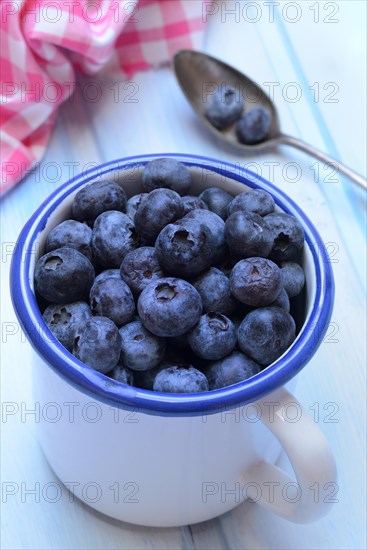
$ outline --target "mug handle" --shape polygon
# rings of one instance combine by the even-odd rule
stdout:
[[[280,388],[269,396],[261,399],[255,403],[261,410],[261,419],[263,423],[277,438],[282,445],[292,465],[296,479],[292,479],[288,474],[276,466],[264,461],[259,461],[246,472],[246,479],[257,481],[248,483],[247,497],[279,516],[296,523],[309,523],[315,521],[325,515],[337,500],[335,496],[338,489],[336,464],[329,444],[317,425],[298,401],[284,388]]]

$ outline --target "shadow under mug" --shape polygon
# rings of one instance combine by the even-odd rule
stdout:
[[[132,157],[104,164],[74,178],[54,191],[32,216],[20,234],[13,257],[11,271],[11,294],[17,316],[35,352],[35,366],[33,370],[34,395],[42,410],[39,432],[41,446],[52,469],[69,490],[85,503],[108,516],[140,525],[165,527],[191,524],[208,520],[226,512],[248,498],[281,516],[298,523],[311,522],[326,514],[332,504],[320,494],[315,500],[315,483],[322,491],[336,481],[336,467],[329,445],[320,430],[288,389],[295,384],[297,373],[306,365],[321,343],[329,323],[334,299],[333,277],[328,257],[318,232],[298,206],[281,191],[257,175],[235,165],[200,156],[163,154]],[[235,195],[247,189],[261,188],[271,193],[278,209],[296,216],[305,229],[305,243],[302,261],[306,276],[303,323],[294,343],[278,360],[255,376],[241,383],[218,390],[196,394],[162,394],[123,385],[84,365],[59,344],[45,325],[34,295],[33,278],[35,263],[42,252],[46,236],[50,229],[70,216],[72,199],[81,187],[95,180],[109,178],[119,182],[130,196],[142,191],[141,174],[145,163],[162,156],[171,156],[183,162],[193,174],[192,195],[207,187],[218,186]],[[294,470],[294,478],[274,465],[282,449],[286,452]]]

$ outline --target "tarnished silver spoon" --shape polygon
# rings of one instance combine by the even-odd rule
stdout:
[[[367,180],[362,176],[333,158],[298,138],[281,133],[277,111],[275,105],[268,96],[258,85],[236,69],[217,59],[204,53],[191,50],[181,50],[175,55],[173,64],[176,77],[186,97],[195,111],[207,127],[217,136],[244,152],[267,150],[278,145],[289,145],[295,147],[329,165],[339,172],[345,175],[364,189],[367,190]],[[269,132],[266,139],[260,143],[250,145],[239,142],[236,133],[235,124],[224,130],[219,130],[209,122],[205,114],[207,96],[214,88],[222,86],[232,87],[239,91],[245,99],[244,106],[245,112],[255,106],[262,106],[270,111],[272,120]],[[250,103],[246,98],[251,98]]]

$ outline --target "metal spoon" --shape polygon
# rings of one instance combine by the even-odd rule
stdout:
[[[210,130],[220,138],[245,152],[265,150],[281,144],[293,146],[324,162],[348,177],[364,189],[367,190],[367,180],[356,172],[298,138],[281,133],[277,111],[274,104],[268,96],[258,85],[236,69],[213,57],[203,53],[191,50],[181,50],[174,57],[173,65],[176,77],[186,97],[195,111]],[[221,86],[232,87],[242,92],[245,102],[244,111],[249,110],[257,104],[267,108],[271,112],[272,121],[268,136],[264,142],[251,145],[240,143],[237,138],[234,124],[224,130],[219,130],[213,126],[205,116],[205,97],[213,90],[212,85],[220,87]],[[250,103],[246,98],[251,98]]]

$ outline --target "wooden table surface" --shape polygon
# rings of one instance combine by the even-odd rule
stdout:
[[[243,157],[225,148],[200,125],[181,93],[169,68],[137,74],[129,85],[120,80],[96,81],[102,95],[97,102],[84,101],[87,80],[82,77],[74,98],[62,106],[47,154],[37,168],[2,200],[2,338],[1,395],[3,406],[14,406],[15,414],[1,417],[1,528],[1,548],[7,549],[220,549],[366,549],[366,301],[366,237],[365,228],[366,196],[347,180],[332,174],[329,168],[297,151],[286,147],[267,153]],[[336,281],[336,298],[332,322],[321,348],[300,376],[297,396],[309,410],[330,442],[339,470],[337,502],[327,517],[312,525],[293,525],[262,510],[255,504],[246,502],[224,516],[202,524],[173,529],[140,528],[103,517],[77,502],[71,503],[65,490],[59,502],[53,503],[42,497],[42,488],[55,479],[37,444],[35,417],[25,411],[33,407],[28,347],[17,323],[9,298],[8,279],[11,251],[20,229],[34,210],[56,187],[88,165],[136,154],[166,152],[196,153],[234,162],[258,171],[285,191],[297,201],[317,226],[327,246]],[[366,2],[341,0],[333,2],[214,2],[218,13],[208,17],[205,51],[233,65],[273,92],[284,131],[304,139],[366,175],[366,106],[365,37]],[[282,456],[279,462],[287,468],[287,461]]]

